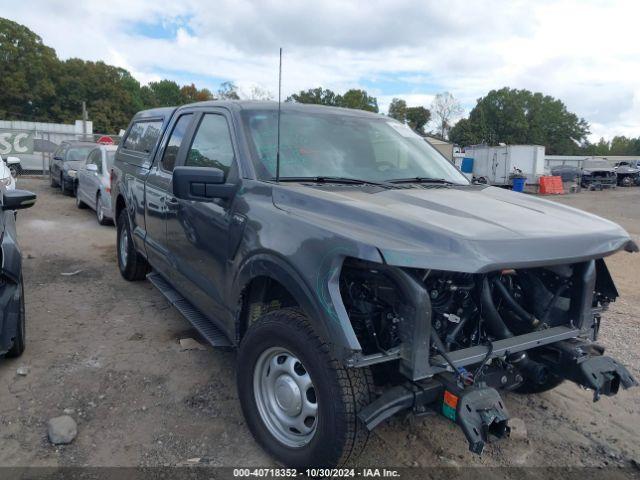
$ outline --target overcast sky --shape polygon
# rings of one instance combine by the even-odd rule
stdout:
[[[229,79],[245,90],[256,84],[276,94],[278,46],[284,48],[283,95],[319,85],[340,92],[353,87],[363,88],[378,98],[382,113],[386,111],[392,97],[402,97],[411,105],[429,105],[435,93],[448,90],[461,100],[468,113],[478,98],[493,89],[505,86],[539,91],[559,98],[591,124],[592,140],[619,134],[640,137],[640,1],[481,1],[373,0],[354,2],[331,0],[300,1],[186,0],[163,2],[156,0],[0,0],[0,15],[22,23],[40,35],[63,59],[70,57],[104,61],[128,69],[142,83],[163,78],[217,90],[218,84]]]

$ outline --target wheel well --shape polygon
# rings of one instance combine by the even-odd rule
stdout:
[[[249,326],[261,316],[270,311],[288,307],[300,308],[300,306],[291,293],[287,290],[285,286],[273,278],[265,276],[260,276],[251,280],[245,287],[242,292],[240,299],[240,307],[239,316],[237,324],[237,332],[238,340],[242,339]]]
[[[116,202],[115,215],[114,219],[116,222],[120,215],[121,211],[122,211],[126,208],[126,204],[124,198],[120,195],[118,195]]]

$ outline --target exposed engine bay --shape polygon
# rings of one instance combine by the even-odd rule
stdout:
[[[431,318],[433,329],[444,345],[447,352],[478,345],[487,345],[493,340],[567,324],[571,321],[572,298],[576,296],[574,278],[574,267],[569,264],[549,267],[518,270],[510,269],[487,274],[475,274],[435,271],[431,270],[412,272],[420,280],[428,293],[432,309]],[[347,265],[341,278],[340,287],[346,309],[365,354],[388,351],[400,343],[401,307],[405,301],[392,281],[383,272],[364,268],[351,268]],[[612,282],[608,279],[600,285],[604,287],[602,292],[596,291],[592,303],[594,317],[599,321],[599,315],[617,295]]]
[[[504,269],[493,272],[477,274],[411,269],[398,270],[355,260],[346,260],[340,278],[340,290],[346,311],[362,348],[361,365],[371,366],[379,384],[389,386],[408,380],[402,387],[393,387],[361,413],[361,418],[370,429],[401,408],[432,408],[459,424],[467,437],[472,451],[479,453],[492,436],[498,438],[508,435],[507,414],[497,389],[517,390],[523,393],[535,393],[553,388],[566,378],[594,391],[594,402],[601,395],[614,395],[620,387],[627,388],[638,384],[625,367],[603,354],[604,348],[595,343],[600,326],[601,314],[618,295],[604,261],[600,259],[580,263],[521,269]],[[408,296],[407,291],[423,298],[417,300]]]

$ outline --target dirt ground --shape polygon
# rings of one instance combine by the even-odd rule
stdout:
[[[213,349],[180,351],[179,338],[196,337],[195,331],[148,282],[126,283],[119,275],[115,261],[115,228],[98,225],[92,210],[78,210],[71,199],[38,178],[20,178],[17,186],[38,193],[38,205],[17,215],[26,284],[27,350],[19,360],[0,360],[0,466],[121,466],[182,465],[194,458],[213,466],[273,466],[273,461],[257,446],[245,425],[236,396],[234,352]],[[523,420],[527,430],[516,438],[489,445],[481,457],[469,453],[462,432],[442,417],[396,417],[375,431],[360,464],[366,466],[554,466],[637,467],[640,460],[640,387],[592,404],[592,394],[572,384],[564,384],[552,392],[534,396],[504,395],[510,414]],[[604,317],[601,340],[611,355],[620,359],[640,378],[640,254],[619,253],[607,260],[622,296]],[[586,192],[553,199],[606,217],[623,225],[640,244],[640,187],[612,191]],[[67,408],[78,424],[78,436],[71,445],[55,447],[46,440],[46,421],[61,414]],[[17,375],[16,370],[23,365],[30,369],[26,376]]]

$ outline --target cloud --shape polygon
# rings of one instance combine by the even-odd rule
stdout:
[[[562,99],[569,108],[592,123],[592,138],[621,134],[640,135],[640,49],[636,26],[640,5],[633,0],[593,1],[566,0],[529,2],[476,0],[469,1],[397,0],[298,2],[274,0],[183,0],[166,4],[152,0],[129,0],[68,2],[61,0],[0,0],[2,14],[31,28],[63,58],[74,57],[111,62],[130,70],[142,82],[167,77],[215,90],[221,81],[230,80],[244,86],[257,85],[277,94],[278,47],[285,47],[283,95],[319,85],[339,91],[353,87],[364,88],[376,95],[384,112],[393,96],[405,98],[409,104],[428,105],[434,94],[447,89],[460,99],[468,111],[489,90],[506,86],[539,91]]]

